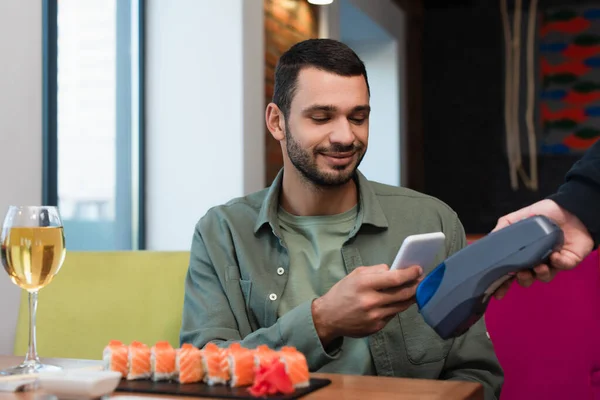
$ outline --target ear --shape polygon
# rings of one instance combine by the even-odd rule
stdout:
[[[285,121],[283,113],[276,104],[270,102],[267,106],[265,116],[266,120],[266,124],[268,129],[272,135],[277,141],[281,141],[285,139],[285,133],[284,129],[285,125]]]

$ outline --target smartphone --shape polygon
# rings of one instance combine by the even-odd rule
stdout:
[[[445,240],[445,236],[443,232],[433,232],[431,233],[419,234],[408,236],[403,242],[389,270],[406,268],[413,265],[418,265],[425,269],[431,266],[436,256],[443,247]]]

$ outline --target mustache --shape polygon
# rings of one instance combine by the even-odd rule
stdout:
[[[328,147],[323,147],[315,148],[315,153],[324,153],[329,154],[344,153],[357,152],[362,150],[364,146],[361,144],[356,144],[344,145],[335,143]]]

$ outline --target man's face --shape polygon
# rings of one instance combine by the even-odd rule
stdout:
[[[352,178],[366,152],[368,141],[369,95],[364,76],[346,77],[312,68],[306,68],[299,73],[296,92],[293,98],[285,127],[285,143],[287,154],[292,164],[311,182],[319,186],[336,186],[345,184]]]

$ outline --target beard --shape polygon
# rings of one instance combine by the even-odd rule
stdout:
[[[320,187],[334,187],[343,185],[353,179],[360,164],[365,154],[365,147],[362,143],[347,145],[343,145],[335,143],[328,147],[317,147],[311,152],[303,148],[295,139],[286,121],[285,123],[286,151],[291,162],[294,166],[308,182]],[[317,163],[317,156],[322,153],[328,154],[343,153],[353,152],[358,155],[358,160],[346,165],[333,166],[334,171],[324,171],[320,169]]]

